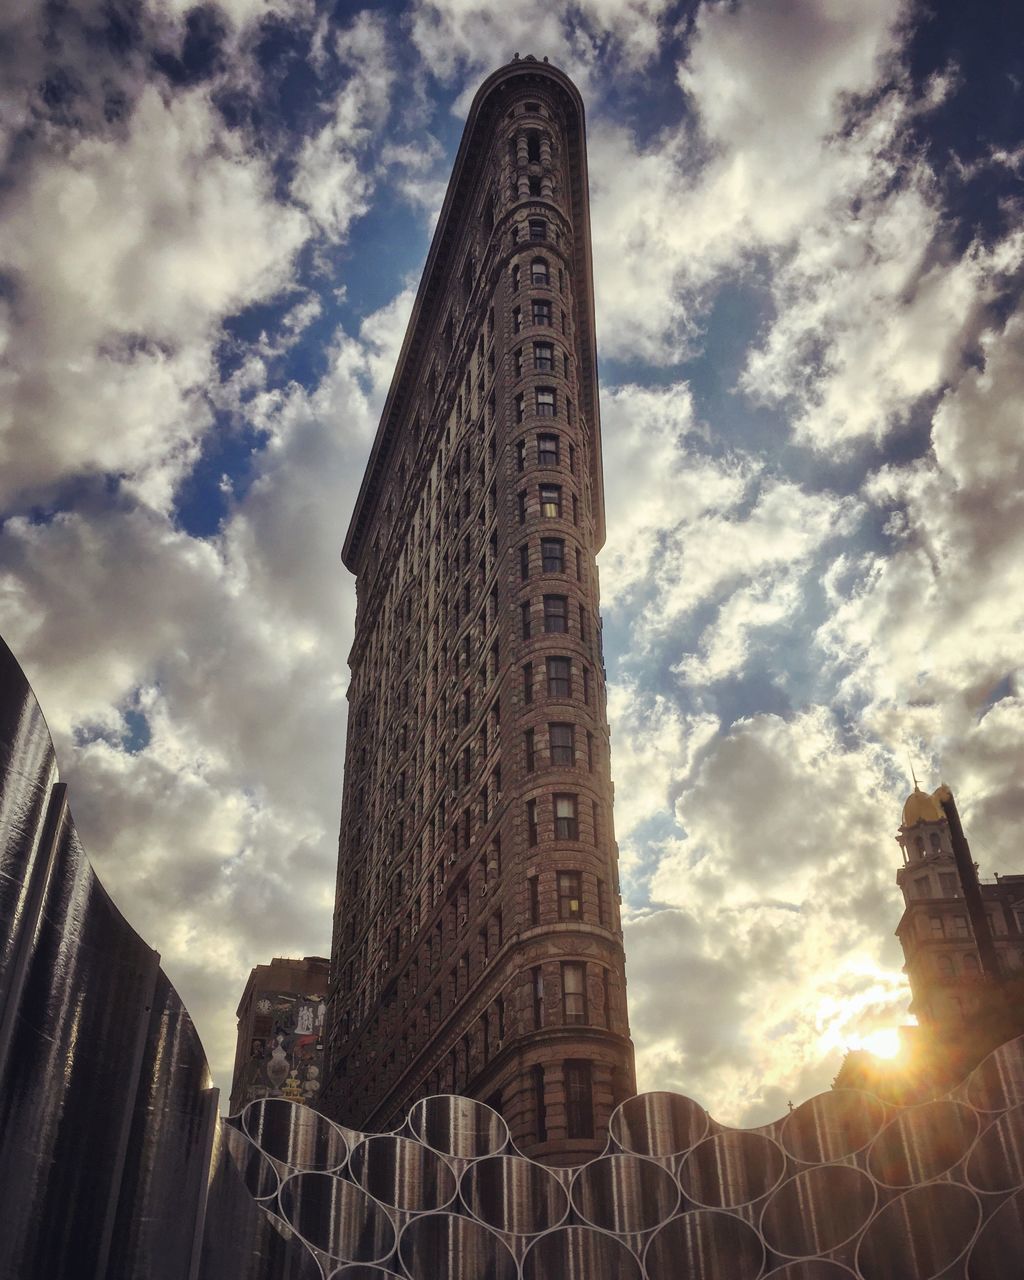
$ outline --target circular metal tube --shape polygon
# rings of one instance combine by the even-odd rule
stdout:
[[[609,1131],[612,1139],[627,1152],[659,1158],[684,1153],[705,1136],[709,1127],[708,1113],[690,1098],[669,1092],[657,1091],[638,1095],[621,1103],[609,1120]]]
[[[702,1209],[688,1212],[674,1218],[657,1230],[648,1243],[644,1257],[647,1280],[757,1280],[764,1266],[765,1254],[764,1244],[756,1231],[738,1217],[728,1212]]]
[[[355,1263],[353,1264],[346,1264],[331,1272],[326,1280],[403,1280],[397,1273],[372,1264]]]
[[[266,1155],[288,1166],[309,1170],[334,1171],[344,1164],[348,1150],[344,1135],[331,1121],[303,1104],[272,1098],[257,1100],[248,1104],[242,1113],[244,1131]]]
[[[301,1172],[286,1178],[282,1184],[279,1199],[282,1214],[305,1242],[333,1258],[354,1262],[378,1262],[390,1257],[395,1245],[395,1232],[392,1222],[382,1207],[360,1187],[335,1175],[316,1172]]]
[[[220,1131],[226,1148],[239,1172],[248,1191],[257,1200],[268,1200],[278,1193],[280,1180],[277,1170],[268,1158],[253,1141],[237,1128],[225,1124]]]
[[[408,1120],[410,1129],[417,1139],[442,1154],[468,1158],[492,1155],[502,1151],[509,1143],[509,1131],[503,1118],[489,1106],[464,1096],[438,1095],[419,1100],[410,1110]]]
[[[976,1194],[956,1184],[939,1182],[909,1190],[887,1204],[868,1225],[858,1245],[856,1263],[863,1280],[889,1280],[893,1277],[912,1277],[916,1280],[930,1280],[941,1275],[961,1257],[971,1243],[981,1218],[981,1206]]]
[[[574,1208],[589,1223],[604,1230],[616,1233],[642,1232],[653,1229],[667,1221],[678,1208],[680,1196],[678,1185],[665,1167],[650,1159],[630,1154],[603,1155],[584,1165],[577,1171],[572,1184],[571,1198]]]
[[[882,1186],[904,1188],[923,1183],[944,1173],[962,1159],[977,1136],[978,1122],[976,1112],[961,1104],[947,1100],[937,1100],[902,1109],[880,1132],[868,1151],[867,1168]]]
[[[435,1152],[414,1140],[390,1135],[368,1137],[354,1147],[349,1160],[349,1168],[353,1178],[360,1186],[383,1204],[406,1211],[417,1212],[440,1209],[449,1204],[456,1192],[455,1175],[445,1160]]]
[[[1024,1103],[1004,1113],[978,1137],[969,1154],[965,1170],[967,1180],[974,1189],[982,1192],[993,1193],[1013,1190],[1024,1185]]]
[[[504,1243],[494,1232],[474,1220],[448,1213],[430,1213],[411,1219],[402,1231],[399,1243],[399,1257],[412,1280],[518,1280],[518,1269],[514,1257]]]
[[[818,1259],[805,1259],[790,1262],[768,1274],[764,1280],[856,1280],[855,1273],[845,1266],[836,1262]]]
[[[778,1143],[762,1134],[739,1130],[727,1130],[708,1137],[696,1145],[685,1158],[680,1169],[679,1177],[683,1192],[689,1199],[702,1206],[715,1208],[736,1207],[758,1200],[776,1187],[786,1172],[786,1158]]]
[[[639,1261],[626,1245],[611,1235],[582,1226],[560,1227],[540,1237],[530,1246],[523,1260],[522,1280],[642,1280],[643,1274]]]
[[[968,1101],[980,1111],[1001,1111],[1024,1102],[1024,1035],[999,1047],[984,1059],[968,1078],[966,1092]]]
[[[877,1192],[873,1180],[860,1169],[847,1165],[819,1165],[803,1170],[780,1186],[765,1204],[761,1217],[761,1233],[768,1247],[781,1255],[798,1258],[830,1252],[852,1238],[868,1221],[876,1208]]]
[[[1015,1274],[1014,1267],[1019,1271],[1019,1262],[1024,1256],[1024,1190],[1020,1190],[1004,1201],[981,1230],[970,1252],[966,1270],[968,1280],[1005,1280],[1008,1274]]]
[[[851,1155],[867,1146],[883,1126],[886,1111],[881,1101],[872,1095],[856,1090],[829,1090],[807,1100],[786,1117],[779,1136],[780,1145],[792,1157],[805,1163],[825,1163]]]
[[[569,1199],[564,1187],[550,1171],[535,1161],[519,1156],[498,1155],[479,1159],[468,1166],[461,1179],[462,1199],[470,1213],[488,1226],[510,1233],[528,1235],[551,1229],[561,1223],[568,1211]]]

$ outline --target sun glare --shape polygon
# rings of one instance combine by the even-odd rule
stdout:
[[[901,1047],[901,1040],[897,1028],[883,1028],[858,1038],[858,1043],[854,1047],[867,1051],[879,1058],[888,1059],[894,1058],[899,1054]]]

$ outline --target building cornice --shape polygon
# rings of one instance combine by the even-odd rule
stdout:
[[[437,311],[447,298],[450,273],[456,269],[464,235],[464,220],[472,203],[489,149],[490,132],[505,107],[509,90],[539,84],[558,89],[565,110],[578,329],[579,378],[583,412],[591,432],[592,487],[596,550],[604,544],[605,530],[595,319],[584,104],[578,89],[565,73],[547,63],[525,57],[499,68],[483,83],[472,103],[403,343],[342,550],[342,561],[350,571],[357,573],[366,535],[383,489],[391,447],[409,413],[420,381],[425,356],[442,318]]]

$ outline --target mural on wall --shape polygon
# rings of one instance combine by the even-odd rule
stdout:
[[[265,991],[256,995],[249,1059],[242,1082],[242,1104],[265,1097],[282,1097],[296,1102],[311,1103],[317,1099],[322,1079],[323,1033],[326,1004],[324,997]]]

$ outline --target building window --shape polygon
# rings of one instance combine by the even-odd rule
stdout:
[[[531,263],[531,283],[535,286],[546,286],[550,284],[548,265],[546,259],[539,257],[533,259]]]
[[[554,797],[555,833],[555,838],[561,840],[578,840],[577,799],[575,795],[559,794]]]
[[[534,367],[537,372],[551,372],[554,367],[554,347],[549,343],[534,342],[533,347]]]
[[[529,238],[534,241],[542,241],[547,239],[547,224],[545,220],[541,219],[529,219]]]
[[[533,299],[531,302],[531,317],[533,325],[542,326],[551,326],[552,322],[552,310],[550,301],[542,299]],[[518,332],[518,328],[514,331]]]
[[[541,190],[541,180],[539,176],[528,176],[528,194],[532,197],[540,197],[542,193]]]
[[[556,394],[554,388],[536,388],[536,414],[540,417],[554,417],[556,413]]]
[[[964,973],[977,974],[980,968],[978,956],[973,953],[967,953],[962,956],[962,969]]]
[[[523,545],[519,548],[521,581],[526,581],[529,577],[529,543]]]
[[[524,736],[526,771],[531,772],[536,768],[535,754],[535,731],[532,729],[527,729]]]
[[[948,978],[954,976],[954,965],[952,957],[947,954],[941,954],[936,957],[936,965],[939,976]]]
[[[531,1069],[532,1089],[534,1101],[536,1141],[542,1143],[547,1141],[546,1110],[544,1092],[544,1067],[540,1064],[535,1064]]]
[[[525,439],[521,439],[516,442],[515,450],[516,452],[516,462],[518,471],[523,471],[525,466],[526,443]]]
[[[541,158],[540,153],[540,135],[538,131],[534,130],[529,130],[526,135],[527,151],[527,161],[533,163],[539,163]]]
[[[523,393],[519,393],[514,398],[514,419],[516,423],[520,423],[524,420],[525,412],[525,401]]]
[[[594,767],[594,738],[592,732],[587,731],[586,735],[587,747],[587,767],[590,772]]]
[[[591,1063],[585,1060],[566,1060],[563,1065],[568,1138],[592,1139],[594,1133],[591,1074]]]
[[[531,633],[530,601],[526,601],[521,606],[521,632],[523,640],[529,640]]]
[[[563,1023],[570,1025],[580,1025],[588,1022],[585,986],[585,971],[583,963],[573,962],[563,962],[561,966],[562,982],[562,1003]]]
[[[969,932],[966,915],[957,914],[952,917],[952,936],[957,937],[969,937]]]
[[[527,516],[527,495],[525,491],[521,491],[517,496],[518,516],[520,525],[525,524]]]
[[[558,919],[563,920],[579,920],[582,914],[581,897],[581,873],[574,871],[560,871],[556,875],[558,903]]]
[[[937,852],[941,850],[941,840],[939,834],[934,831],[930,833],[929,839],[932,850]]]
[[[568,607],[567,596],[545,595],[543,599],[544,619],[544,629],[546,633],[559,633],[564,634],[568,632],[568,625],[567,621]]]
[[[930,933],[932,937],[940,937],[944,936],[943,920],[941,916],[929,916],[929,921]]]
[[[607,924],[607,913],[606,890],[605,882],[600,877],[597,881],[597,893],[598,923],[604,928]]]
[[[533,663],[526,663],[523,668],[523,689],[524,703],[528,704],[533,702]]]
[[[547,689],[548,697],[571,697],[571,659],[566,657],[548,657],[546,661]]]
[[[538,842],[537,809],[537,804],[536,800],[529,800],[526,804],[528,832],[528,842],[530,846],[535,846]]]
[[[545,434],[537,436],[538,465],[545,467],[553,467],[558,465],[560,458],[560,437],[556,434]]]
[[[549,745],[551,764],[561,766],[573,766],[575,762],[574,739],[574,725],[565,723],[553,723],[549,726]]]
[[[560,486],[543,485],[539,487],[540,505],[540,513],[543,518],[560,518],[562,508],[562,491]]]
[[[590,701],[590,669],[584,665],[583,670],[583,695],[584,703],[589,705]]]
[[[530,925],[535,926],[540,924],[540,909],[539,876],[530,876],[528,881],[529,889],[529,897]]]
[[[913,884],[915,897],[924,899],[930,897],[930,881],[928,876],[920,877],[914,879]]]
[[[520,347],[515,350],[514,355],[514,371],[517,378],[522,376],[523,372],[523,349]]]
[[[950,872],[939,874],[942,897],[954,897],[958,896],[958,877],[956,873]]]
[[[564,559],[565,545],[562,539],[542,539],[541,544],[542,568],[544,573],[560,573],[564,571]]]
[[[512,311],[512,325],[514,333],[519,333],[522,326],[522,315],[521,308],[517,306]]]
[[[520,286],[520,268],[518,264],[513,264],[511,271],[511,287],[513,292],[518,291]]]
[[[540,1028],[543,1024],[543,976],[541,966],[535,966],[532,970],[532,996],[534,1028]]]

